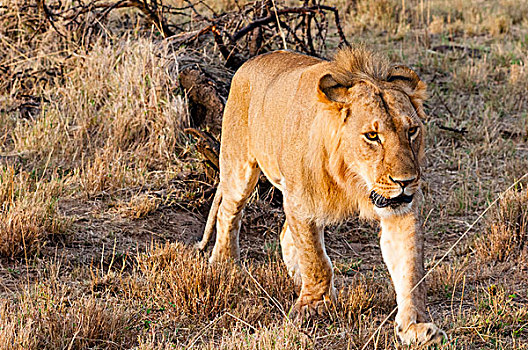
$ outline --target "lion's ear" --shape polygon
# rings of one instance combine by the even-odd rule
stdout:
[[[319,84],[319,90],[323,93],[325,97],[331,101],[341,103],[345,103],[347,100],[348,88],[340,84],[333,78],[331,74],[326,74],[320,79]]]
[[[405,93],[407,93],[420,118],[425,119],[426,116],[423,110],[423,103],[427,97],[427,87],[426,85],[413,70],[406,66],[402,65],[397,65],[390,68],[387,78],[387,81],[392,83],[402,88]]]
[[[393,83],[401,88],[412,98],[420,99],[423,102],[426,98],[426,93],[427,87],[426,85],[413,70],[406,66],[402,65],[395,65],[390,68],[387,78],[387,81]]]

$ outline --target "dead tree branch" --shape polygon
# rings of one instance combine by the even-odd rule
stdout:
[[[185,0],[184,5],[179,7],[164,5],[162,0],[93,0],[87,3],[78,3],[74,6],[67,7],[61,3],[50,8],[44,0],[37,0],[38,8],[53,28],[63,36],[56,23],[62,21],[61,31],[70,30],[81,25],[92,29],[105,20],[111,11],[126,8],[135,8],[142,14],[148,23],[156,28],[164,38],[172,37],[174,44],[195,47],[215,43],[228,68],[235,69],[251,56],[282,47],[278,33],[279,29],[275,22],[278,17],[281,27],[286,29],[286,40],[289,47],[311,55],[324,55],[327,43],[327,34],[330,29],[338,34],[341,46],[349,44],[342,30],[339,12],[336,7],[305,1],[302,6],[275,8],[269,0],[259,0],[243,5],[237,4],[237,9],[219,14],[203,0]],[[83,23],[83,18],[91,18],[91,24]],[[328,15],[333,16],[333,21],[330,26]],[[96,14],[95,19],[88,14]]]
[[[325,5],[315,5],[317,6],[303,7],[287,8],[276,11],[279,16],[290,14],[318,14],[324,11],[330,11],[334,13],[335,21],[336,26],[341,40],[345,45],[349,45],[349,44],[345,37],[341,27],[339,14],[338,10],[334,7]],[[233,40],[236,41],[250,32],[254,30],[254,29],[263,25],[271,23],[275,21],[276,16],[275,12],[273,12],[267,16],[263,18],[258,19],[252,22],[240,30],[236,32],[233,36]]]
[[[61,13],[53,13],[46,5],[44,0],[37,0],[38,5],[45,16],[53,25],[54,18],[58,17],[72,21],[79,17],[81,15],[95,10],[104,9],[103,16],[104,18],[111,10],[125,8],[136,8],[146,17],[147,21],[156,27],[164,37],[169,37],[175,34],[168,26],[163,17],[163,6],[159,6],[157,1],[135,0],[105,1],[94,1],[84,6],[77,6]],[[54,27],[58,33],[61,33]]]

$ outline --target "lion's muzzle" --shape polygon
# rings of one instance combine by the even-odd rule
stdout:
[[[384,208],[389,206],[392,208],[396,208],[401,205],[411,203],[413,199],[413,195],[408,195],[402,194],[396,197],[392,198],[386,198],[372,190],[369,197],[372,202],[376,207],[380,208]]]

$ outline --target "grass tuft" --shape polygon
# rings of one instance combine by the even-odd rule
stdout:
[[[528,192],[525,190],[521,192],[510,192],[499,202],[498,206],[489,217],[487,221],[487,229],[476,239],[475,246],[477,257],[483,261],[497,261],[501,262],[509,260],[514,261],[518,258],[526,254],[528,235]]]
[[[35,175],[23,171],[17,173],[11,165],[0,170],[0,255],[12,258],[32,254],[42,246],[48,236],[63,232],[66,222],[57,211],[57,200],[63,189],[63,185],[59,180],[53,179],[49,181],[38,179]]]
[[[0,349],[23,349],[27,350],[50,349],[78,349],[95,348],[118,349],[131,343],[134,339],[134,331],[129,327],[132,325],[133,313],[121,306],[119,302],[106,295],[102,297],[95,297],[91,295],[77,295],[75,291],[65,284],[59,282],[55,284],[36,284],[19,296],[15,302],[1,302],[0,307],[0,318],[2,322],[0,329]]]

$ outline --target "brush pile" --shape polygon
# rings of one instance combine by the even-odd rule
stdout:
[[[3,90],[16,89],[18,97],[15,107],[26,117],[37,115],[41,98],[28,92],[35,86],[63,76],[68,61],[102,40],[113,41],[124,33],[133,32],[143,36],[159,38],[169,44],[173,52],[177,52],[181,87],[188,93],[192,126],[206,126],[216,133],[220,127],[221,116],[231,74],[250,57],[276,49],[285,48],[316,56],[324,56],[328,48],[349,44],[343,33],[337,8],[319,3],[319,0],[304,0],[297,6],[289,7],[278,1],[266,0],[250,1],[241,6],[237,1],[232,9],[219,12],[205,1],[182,0],[178,1],[148,0],[94,0],[88,1],[24,0],[0,8],[0,14],[5,20],[12,16],[11,26],[13,30],[20,27],[20,22],[29,29],[26,33],[33,33],[20,38],[26,44],[47,39],[42,35],[52,33],[60,44],[56,48],[56,55],[49,59],[48,64],[37,70],[14,71],[8,61],[0,65],[0,78]],[[0,46],[0,51],[12,49]],[[16,17],[23,13],[24,18]],[[181,60],[182,50],[185,57]]]

